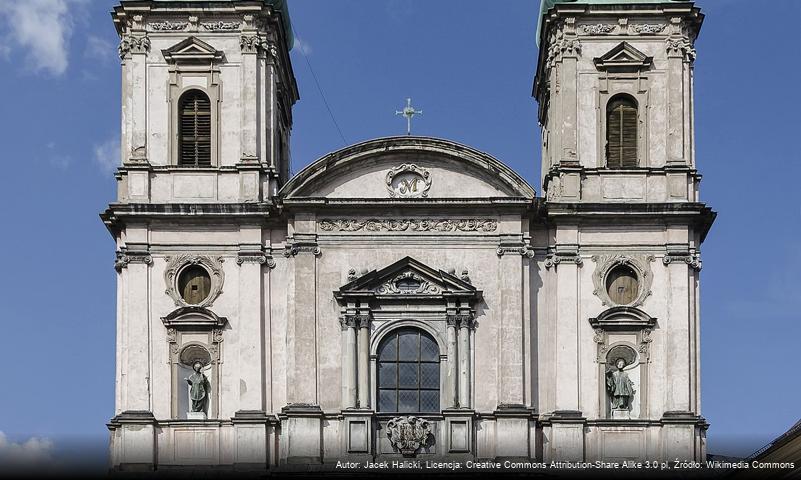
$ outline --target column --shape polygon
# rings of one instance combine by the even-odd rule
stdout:
[[[470,337],[471,317],[468,315],[460,315],[459,330],[458,338],[459,338],[458,354],[459,360],[459,406],[462,408],[470,408],[471,404],[470,379]]]
[[[520,255],[511,253],[501,256],[498,280],[500,288],[500,305],[503,306],[498,313],[500,317],[499,341],[499,371],[500,381],[499,404],[512,404],[521,405],[523,401],[523,331],[521,283],[522,279],[522,261]]]
[[[358,407],[364,409],[368,409],[371,407],[370,402],[369,372],[370,365],[369,354],[370,328],[370,317],[367,315],[358,315],[357,319],[359,328],[358,333]]]
[[[685,103],[685,95],[684,70],[685,56],[691,54],[692,48],[687,39],[681,33],[681,26],[675,23],[681,19],[673,18],[671,28],[674,33],[667,41],[666,48],[668,60],[667,65],[668,110],[667,115],[668,128],[667,149],[667,163],[685,163],[685,126],[684,122]]]
[[[238,411],[265,411],[263,376],[264,360],[262,340],[262,316],[263,278],[262,266],[266,259],[258,244],[249,246],[241,246],[237,261],[239,272],[239,316],[236,330],[239,359],[238,371],[239,381],[239,400]],[[261,232],[257,227],[247,232],[243,226],[242,235],[250,234],[250,239],[261,238]]]
[[[457,394],[458,376],[457,372],[458,366],[457,350],[456,315],[448,315],[447,320],[447,354],[446,389],[447,398],[446,403],[449,407],[456,408],[459,406],[459,399]]]
[[[257,124],[259,107],[258,98],[257,58],[261,40],[255,32],[243,32],[240,41],[242,55],[241,66],[242,71],[241,104],[242,114],[241,137],[241,147],[242,161],[258,161],[258,143]]]
[[[357,361],[356,357],[357,349],[357,338],[355,320],[353,316],[347,315],[340,320],[342,331],[342,390],[342,408],[344,409],[356,407],[357,401]]]

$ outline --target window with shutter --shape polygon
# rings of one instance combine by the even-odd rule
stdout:
[[[182,95],[179,101],[179,165],[184,166],[202,167],[211,166],[211,107],[209,97],[201,91],[191,90]]]
[[[637,149],[637,137],[638,115],[636,102],[628,97],[616,97],[609,102],[607,109],[606,139],[607,143],[607,167],[612,168],[632,168],[638,166]]]

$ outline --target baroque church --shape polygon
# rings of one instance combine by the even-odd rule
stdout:
[[[108,424],[113,469],[168,469],[190,465],[267,470],[296,464],[330,466],[338,461],[526,459],[536,461],[705,460],[707,423],[701,413],[699,308],[700,248],[716,214],[700,201],[694,135],[693,47],[704,17],[692,2],[665,0],[543,0],[537,24],[539,55],[533,89],[543,133],[540,193],[497,158],[466,145],[439,138],[408,136],[373,139],[335,151],[290,176],[290,135],[298,92],[289,54],[293,41],[288,5],[284,0],[122,0],[112,11],[122,65],[121,165],[116,173],[118,195],[101,217],[116,243],[117,298],[115,414]]]

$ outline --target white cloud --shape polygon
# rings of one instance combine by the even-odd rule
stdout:
[[[11,466],[26,466],[33,465],[40,466],[53,461],[53,442],[46,438],[33,437],[23,442],[18,443],[10,441],[4,433],[0,431],[0,464],[5,468]]]
[[[104,173],[112,173],[120,164],[120,137],[116,137],[99,144],[94,145],[94,159],[97,164]]]
[[[68,44],[72,35],[74,20],[70,5],[83,0],[0,0],[0,28],[2,28],[3,43],[6,49],[14,50],[19,49],[23,51],[29,68],[36,72],[45,72],[57,76],[64,73],[68,66]]]
[[[313,52],[310,44],[303,39],[295,35],[293,48],[296,49],[305,55],[309,55]]]
[[[116,47],[111,41],[94,35],[89,35],[86,40],[86,44],[84,52],[84,57],[100,61],[105,61],[114,60],[116,53]]]

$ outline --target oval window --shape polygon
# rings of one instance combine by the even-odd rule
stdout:
[[[621,265],[612,269],[607,276],[606,282],[607,292],[610,299],[615,303],[621,305],[626,305],[634,302],[638,295],[639,291],[638,278],[636,273],[629,265]]]
[[[178,280],[178,290],[183,300],[190,305],[196,305],[201,303],[209,296],[211,288],[211,279],[207,270],[199,265],[192,265],[183,269],[180,274]]]

